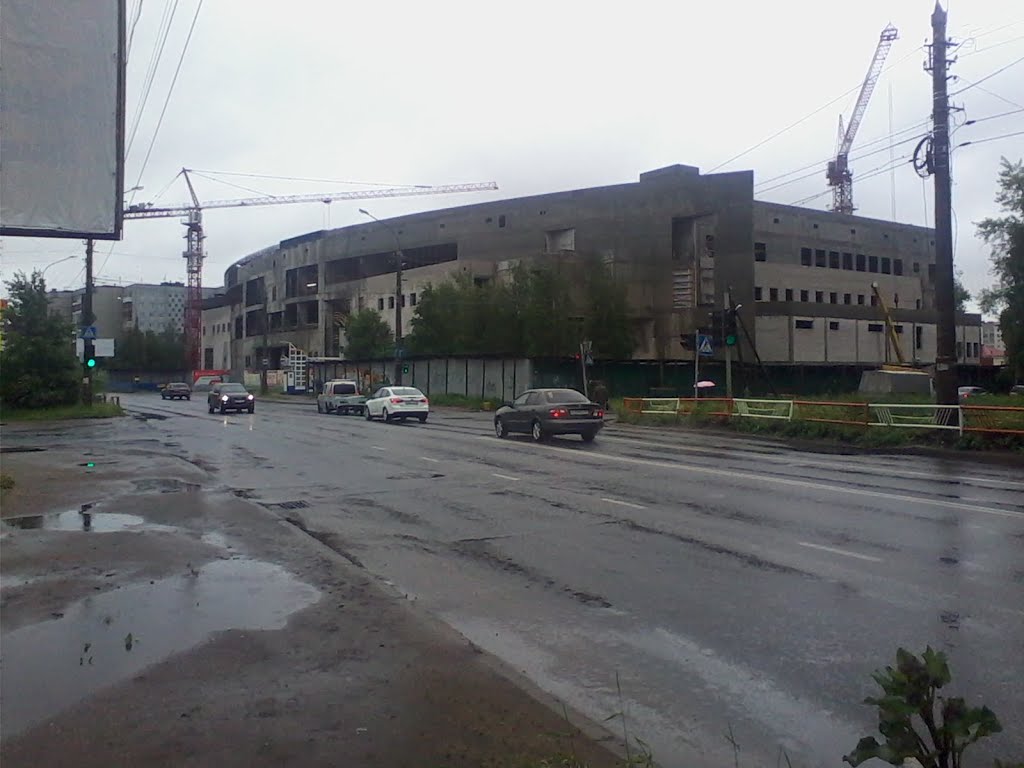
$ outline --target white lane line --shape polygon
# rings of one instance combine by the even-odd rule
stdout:
[[[513,481],[518,481],[520,478],[502,474],[498,473],[490,473],[495,477],[506,480]]]
[[[881,558],[855,553],[847,550],[815,544],[807,542],[797,542],[801,546],[811,548],[831,553],[845,556],[871,562],[882,562]]]
[[[804,481],[734,470],[723,470],[698,465],[676,464],[636,458],[587,452],[550,446],[530,445],[522,444],[524,450],[532,449],[569,454],[578,459],[596,462],[613,462],[675,470],[722,477],[731,479],[752,480],[775,484],[865,497],[904,501],[930,506],[949,508],[982,513],[1014,519],[1024,519],[1024,513],[1015,512],[937,499],[931,499],[901,494],[847,487],[818,482]],[[480,436],[478,439],[493,441],[493,437]]]
[[[869,463],[860,463],[852,465],[842,460],[834,462],[806,460],[796,456],[773,456],[765,454],[754,454],[753,458],[758,461],[805,467],[812,467],[830,470],[841,470],[850,469],[855,472],[866,473],[873,471],[891,473],[887,476],[891,479],[897,479],[913,477],[936,478],[935,473],[918,471]],[[639,438],[626,438],[608,435],[602,435],[602,442],[617,442],[634,444],[639,443],[649,448],[653,446],[678,450],[683,453],[721,453],[732,449],[728,447],[706,447],[654,441],[646,441]],[[940,478],[944,480],[956,480],[977,485],[993,486],[1003,490],[1009,486],[1024,488],[1024,482],[1001,479],[992,479],[969,476],[958,475]]]
[[[603,497],[599,500],[609,503],[623,506],[635,509],[646,509],[646,506],[640,505],[633,503],[615,499]]]
[[[374,450],[381,451],[386,451],[386,448],[378,446],[372,446],[370,447]]]
[[[420,459],[421,460],[433,463],[440,463],[438,459],[427,457],[421,456]]]

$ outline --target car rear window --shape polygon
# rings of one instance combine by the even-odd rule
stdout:
[[[424,394],[417,389],[406,387],[396,387],[392,389],[392,393],[397,396],[413,396],[422,397]]]
[[[544,393],[548,403],[553,404],[590,403],[590,401],[584,395],[574,390],[551,390]]]
[[[334,385],[334,395],[351,395],[356,393],[356,388],[354,384],[348,383]]]

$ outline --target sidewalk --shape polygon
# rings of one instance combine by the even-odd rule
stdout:
[[[217,488],[216,469],[189,459],[137,420],[122,419],[99,434],[88,425],[69,425],[40,452],[4,452],[4,471],[16,478],[14,493],[5,492],[2,514],[2,640],[3,734],[0,761],[5,766],[315,766],[529,766],[574,753],[589,767],[621,765],[615,755],[565,722],[558,706],[447,627],[284,519],[287,510],[265,508]],[[4,449],[43,444],[32,429],[4,428]],[[58,467],[68,482],[54,482]],[[610,739],[590,723],[589,732]]]

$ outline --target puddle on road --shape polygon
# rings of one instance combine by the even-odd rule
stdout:
[[[100,533],[122,531],[175,531],[174,527],[150,523],[140,516],[118,513],[94,512],[89,511],[92,505],[83,505],[82,509],[50,514],[4,518],[3,526],[25,530],[79,531]]]
[[[3,635],[0,683],[4,693],[0,707],[5,739],[67,708],[103,688],[131,678],[146,667],[201,644],[217,632],[231,629],[270,630],[283,628],[291,614],[315,603],[320,592],[280,567],[259,560],[217,560],[201,567],[195,577],[189,573],[92,596],[69,606],[61,618],[25,627]]]

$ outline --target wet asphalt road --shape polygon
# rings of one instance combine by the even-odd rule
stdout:
[[[955,691],[993,708],[1007,729],[978,754],[1014,758],[1024,754],[1024,477],[1023,467],[1001,467],[951,459],[815,454],[724,436],[611,426],[590,446],[568,437],[537,446],[524,437],[502,441],[492,435],[488,414],[437,412],[426,425],[367,423],[361,417],[319,416],[312,406],[259,402],[256,414],[207,415],[204,401],[168,402],[142,395],[122,398],[127,408],[168,417],[149,421],[150,428],[181,443],[181,451],[242,495],[270,505],[330,541],[354,562],[391,583],[543,687],[599,721],[624,708],[630,734],[644,738],[662,766],[733,765],[732,731],[744,765],[775,765],[782,746],[795,766],[837,765],[861,735],[874,734],[874,711],[858,702],[874,692],[870,672],[891,662],[899,645],[918,652],[929,644],[950,654]]]

